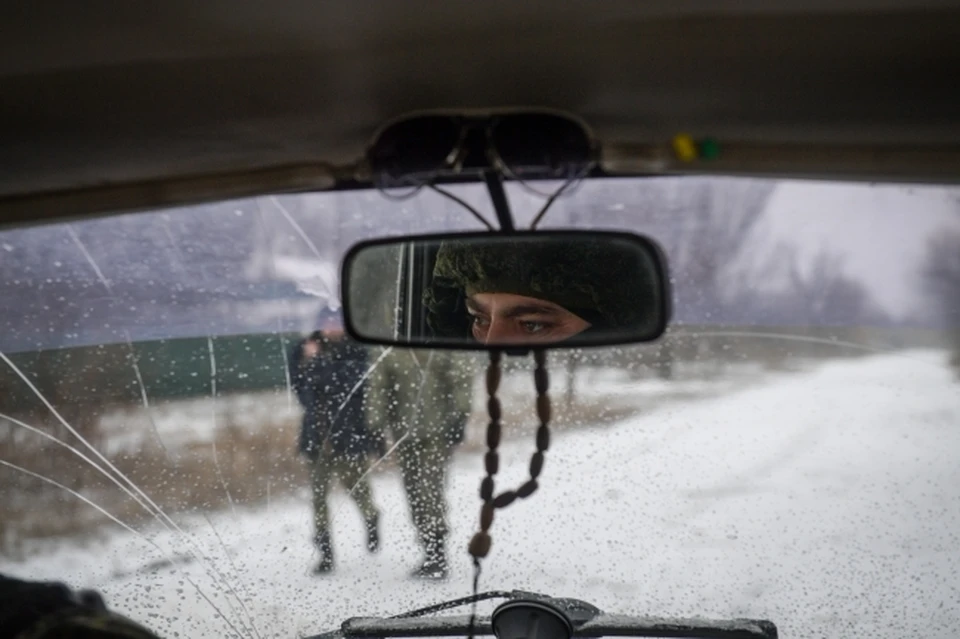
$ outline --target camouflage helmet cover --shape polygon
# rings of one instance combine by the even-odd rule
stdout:
[[[591,329],[619,333],[632,333],[649,330],[658,320],[659,314],[651,311],[662,306],[659,275],[651,255],[632,242],[614,238],[599,239],[572,235],[566,237],[474,239],[445,241],[438,251],[431,282],[423,294],[430,328],[440,337],[464,337],[469,335],[469,319],[464,306],[464,299],[473,294],[491,292],[510,293],[546,300],[561,306],[591,323]]]

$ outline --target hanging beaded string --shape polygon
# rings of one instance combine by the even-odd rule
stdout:
[[[536,433],[536,451],[531,458],[529,468],[530,479],[515,490],[507,490],[494,497],[495,487],[495,476],[499,469],[499,447],[502,434],[502,410],[497,394],[501,378],[501,351],[492,350],[490,354],[490,359],[486,373],[487,407],[489,419],[487,431],[487,452],[484,458],[486,474],[480,485],[480,495],[482,503],[480,514],[480,531],[471,539],[468,550],[473,559],[474,569],[473,592],[477,594],[481,569],[480,560],[486,557],[492,547],[492,538],[489,532],[493,522],[495,510],[507,507],[518,498],[527,498],[537,490],[539,477],[543,469],[544,453],[548,450],[550,442],[549,424],[551,417],[551,405],[548,393],[549,378],[546,366],[546,354],[544,350],[534,350],[535,367],[534,376],[536,392],[536,408],[540,424]],[[469,638],[473,639],[476,616],[476,603],[474,603],[470,621]]]

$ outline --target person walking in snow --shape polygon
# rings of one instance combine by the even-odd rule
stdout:
[[[365,521],[367,550],[375,553],[379,548],[379,515],[368,478],[368,453],[378,448],[365,423],[363,406],[365,393],[362,381],[366,370],[366,349],[345,336],[340,327],[315,332],[295,346],[290,358],[290,377],[293,388],[304,411],[299,443],[299,451],[310,461],[314,520],[314,542],[322,556],[314,572],[320,575],[334,570],[334,558],[327,501],[334,477],[345,487],[359,508]]]
[[[422,563],[411,573],[414,577],[426,579],[445,579],[449,571],[446,543],[449,535],[448,508],[445,492],[449,467],[455,447],[464,440],[466,425],[472,409],[474,368],[471,353],[394,349],[380,357],[379,364],[371,373],[366,406],[368,422],[372,430],[392,439],[411,516],[423,554]]]

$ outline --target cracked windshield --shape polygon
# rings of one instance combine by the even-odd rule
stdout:
[[[339,268],[346,251],[359,240],[416,233],[484,230],[459,203],[426,189],[403,200],[368,191],[261,197],[0,232],[0,572],[100,590],[109,605],[167,637],[297,637],[333,630],[349,617],[389,616],[472,593],[474,573],[467,545],[478,529],[488,420],[484,352],[411,350],[358,344],[344,334]],[[585,600],[610,613],[679,617],[772,619],[784,636],[950,637],[960,625],[960,195],[956,188],[717,178],[588,180],[557,201],[538,227],[619,230],[647,235],[664,249],[670,272],[674,313],[665,336],[650,344],[547,351],[552,438],[535,493],[498,511],[479,579],[479,591],[517,589]],[[538,422],[533,356],[503,357],[499,394],[503,409],[497,491],[516,488],[528,480]],[[509,184],[507,190],[519,227],[528,226],[545,200],[529,186]],[[483,185],[461,185],[448,190],[495,220]]]

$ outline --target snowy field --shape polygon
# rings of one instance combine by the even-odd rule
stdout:
[[[494,545],[481,577],[481,589],[524,589],[587,600],[610,612],[682,616],[770,618],[786,637],[956,637],[960,629],[960,389],[942,353],[915,351],[824,363],[812,371],[769,375],[763,383],[699,400],[671,402],[611,426],[564,431],[554,439],[537,495],[499,512],[492,530]],[[0,570],[34,578],[64,578],[73,585],[100,588],[114,607],[154,627],[165,637],[230,636],[295,637],[330,629],[349,616],[390,614],[470,593],[471,569],[465,548],[477,522],[482,464],[478,453],[463,453],[455,460],[450,485],[453,575],[447,583],[419,583],[405,577],[419,558],[398,478],[391,472],[374,474],[374,493],[383,513],[383,550],[373,557],[364,553],[360,516],[342,491],[332,500],[338,572],[322,579],[311,575],[310,516],[306,492],[256,508],[219,511],[207,517],[176,518],[183,535],[159,527],[116,533],[85,544],[64,543],[22,563],[0,563]],[[533,441],[513,441],[504,447],[499,487],[515,487],[523,480]]]

